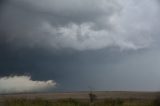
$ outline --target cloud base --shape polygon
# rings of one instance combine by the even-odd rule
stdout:
[[[5,40],[8,44],[13,45],[17,47],[40,47],[49,48],[53,50],[58,49],[71,48],[71,49],[83,51],[84,50],[93,50],[105,48],[110,47],[117,47],[123,49],[131,49],[138,50],[136,49],[146,48],[152,45],[153,41],[155,40],[156,30],[153,26],[160,26],[157,22],[160,18],[159,13],[159,9],[156,0],[152,1],[148,0],[144,0],[140,1],[136,0],[103,0],[99,1],[95,0],[90,1],[82,0],[68,0],[67,2],[64,0],[45,0],[45,2],[42,0],[9,0],[4,7],[1,13],[0,24],[1,22],[0,29],[1,35]]]

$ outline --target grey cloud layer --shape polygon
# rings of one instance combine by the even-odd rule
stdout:
[[[56,83],[53,81],[47,81],[53,79],[59,83],[54,90],[70,91],[77,90],[77,91],[88,90],[88,86],[92,86],[96,90],[135,90],[147,90],[156,91],[160,88],[159,84],[160,54],[160,47],[153,47],[155,44],[159,46],[160,37],[159,36],[160,32],[159,15],[160,11],[159,0],[0,0],[0,77],[0,92],[9,91],[7,92],[39,91],[54,87]],[[23,76],[5,77],[3,76],[18,75],[23,75],[28,72],[33,77]],[[127,50],[122,52],[112,47],[114,47]],[[76,51],[72,52],[71,49],[78,50],[83,50],[83,52]],[[18,85],[12,84],[15,79]],[[135,50],[138,49],[145,48],[150,47],[149,49]],[[62,49],[62,51],[57,51],[57,49]],[[21,81],[25,81],[25,85]],[[40,85],[36,82],[40,81]],[[129,49],[135,49],[133,50],[128,50]]]
[[[99,49],[113,46],[118,47],[122,49],[134,49],[145,48],[151,45],[154,40],[155,30],[154,26],[160,26],[157,22],[159,20],[159,16],[157,14],[159,11],[156,1],[144,0],[139,1],[137,0],[100,0],[102,1],[94,0],[68,0],[67,2],[64,0],[27,0],[9,0],[4,7],[0,19],[0,29],[2,37],[6,36],[5,41],[10,44],[14,44],[15,46],[19,46],[23,47],[26,46],[33,47],[37,46],[50,47],[53,49],[69,48],[77,50]]]

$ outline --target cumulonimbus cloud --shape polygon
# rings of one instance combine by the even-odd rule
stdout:
[[[71,48],[77,50],[88,50],[105,48],[110,47],[118,47],[124,49],[136,49],[145,48],[150,46],[154,40],[154,36],[158,30],[155,29],[154,26],[158,27],[160,25],[156,22],[160,19],[159,13],[159,9],[156,0],[119,0],[82,0],[44,0],[9,0],[4,7],[1,15],[0,22],[0,26],[1,36],[6,36],[6,42],[18,46],[22,46],[33,47],[37,46],[46,47],[50,47],[54,50],[56,48]]]
[[[31,80],[31,77],[29,76],[11,76],[7,77],[1,77],[0,80],[0,93],[14,93],[29,92],[34,92],[47,91],[48,89],[52,89],[56,86],[56,82],[52,80],[44,81],[35,81]]]

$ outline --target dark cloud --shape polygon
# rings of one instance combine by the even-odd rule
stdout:
[[[58,52],[52,52],[45,50],[41,48],[33,49],[21,49],[16,50],[7,48],[6,46],[1,53],[0,58],[0,63],[1,77],[11,75],[21,75],[28,74],[32,75],[32,80],[47,80],[51,79],[55,80],[58,84],[57,90],[63,91],[82,90],[88,90],[89,85],[97,90],[159,90],[159,80],[158,82],[159,74],[158,70],[159,65],[158,64],[160,60],[159,58],[157,58],[159,51],[154,52],[149,50],[135,51],[121,52],[111,48],[107,50],[104,49],[96,51],[71,52],[70,51],[57,53]],[[146,79],[150,83],[146,85]]]
[[[5,0],[1,0],[3,1],[0,1],[0,6],[3,5],[4,1]]]
[[[4,2],[8,0],[1,0],[0,3],[0,5],[4,5],[2,4],[6,3]]]
[[[136,5],[137,2],[129,1],[130,2],[124,1],[104,0],[100,1],[92,0],[94,1],[78,0],[70,0],[66,3],[65,1],[51,0],[44,1],[18,0],[11,0],[5,5],[0,22],[0,31],[6,34],[8,43],[9,43],[23,47],[30,47],[41,46],[48,47],[52,49],[60,49],[69,48],[77,50],[92,50],[116,46],[122,49],[136,49],[145,48],[151,45],[153,39],[151,36],[155,30],[151,27],[158,24],[156,22],[159,18],[157,17],[154,22],[151,18],[157,15],[155,1],[144,1],[140,2]],[[144,8],[143,4],[147,6],[152,5],[152,7],[148,8]],[[133,13],[137,12],[137,14]]]
[[[9,0],[1,0],[0,3],[0,15],[1,13],[1,12],[3,9],[5,2]]]
[[[123,58],[123,54],[116,53],[112,53],[112,50],[109,51],[103,50],[92,52],[94,51],[89,51],[78,53],[80,52],[73,52],[57,53],[51,52],[47,50],[41,49],[20,49],[16,50],[6,46],[2,46],[5,48],[1,48],[0,59],[0,68],[1,72],[0,76],[3,77],[3,76],[16,75],[22,75],[26,74],[27,75],[32,75],[33,80],[47,80],[51,79],[55,80],[59,85],[60,83],[58,90],[78,90],[78,87],[82,86],[82,90],[87,87],[95,84],[91,80],[93,79],[90,76],[91,73],[94,73],[93,76],[104,71],[104,65],[105,67],[112,66],[113,63],[117,63],[119,61],[118,57],[122,56]],[[77,85],[77,87],[71,86],[71,84]],[[111,72],[111,70],[109,70],[105,69],[106,71]],[[116,55],[117,59],[115,57]]]
[[[59,85],[58,90],[88,90],[88,86],[92,86],[97,90],[155,90],[159,89],[159,81],[158,83],[159,73],[158,71],[159,67],[159,47],[156,47],[159,43],[159,7],[156,1],[146,0],[101,0],[102,1],[94,0],[91,1],[87,0],[63,0],[15,0],[4,1],[4,0],[0,2],[1,9],[0,20],[0,76],[19,75],[30,74],[34,80],[55,80]],[[146,80],[150,83],[146,85]]]

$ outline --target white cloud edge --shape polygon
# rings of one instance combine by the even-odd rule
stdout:
[[[29,92],[41,92],[46,91],[50,89],[54,89],[55,88],[57,83],[53,80],[43,81],[33,81],[31,78],[31,76],[27,76],[23,75],[25,76],[12,76],[0,77],[0,93],[14,93]]]

